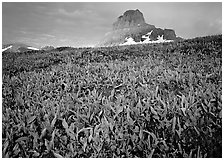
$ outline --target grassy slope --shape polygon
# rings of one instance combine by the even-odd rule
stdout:
[[[222,41],[221,36],[203,37],[176,43],[139,45],[108,48],[84,49],[72,49],[64,48],[47,52],[36,51],[20,54],[3,53],[3,75],[2,96],[3,100],[2,131],[3,145],[2,152],[4,157],[130,157],[221,157],[221,146],[222,142],[221,135],[221,120],[222,104],[221,95],[222,53],[221,49]]]

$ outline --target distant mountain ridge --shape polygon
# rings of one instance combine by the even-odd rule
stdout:
[[[172,29],[165,29],[157,28],[153,25],[149,24],[146,23],[143,14],[137,9],[135,10],[130,10],[126,11],[123,15],[119,16],[115,22],[113,24],[112,31],[111,31],[107,33],[106,34],[102,40],[98,45],[99,46],[109,46],[120,45],[126,43],[128,38],[132,38],[134,42],[139,43],[143,43],[144,41],[144,35],[145,37],[148,33],[152,33],[148,36],[148,43],[165,42],[169,42],[177,40],[181,39],[180,38],[176,36],[175,31]],[[164,41],[158,41],[162,36],[163,40]]]
[[[41,48],[41,50],[48,51],[55,49],[53,46],[45,46]]]
[[[2,52],[24,52],[28,51],[39,50],[38,48],[32,47],[32,46],[21,43],[12,43],[10,44],[6,44],[2,46]]]

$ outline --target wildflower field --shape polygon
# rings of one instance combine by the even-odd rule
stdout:
[[[170,43],[107,47],[97,48],[77,48],[63,47],[48,51],[36,51],[21,53],[2,53],[2,157],[68,157],[72,158],[93,157],[137,157],[141,158],[148,157],[160,158],[185,157],[222,157],[222,44],[222,35],[215,35]]]

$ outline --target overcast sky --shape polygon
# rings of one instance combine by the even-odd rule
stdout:
[[[187,3],[162,3],[130,2],[102,3],[98,2],[92,3],[88,2],[84,3],[76,2],[59,3],[59,2],[54,3],[20,2],[2,2],[2,37],[3,44],[15,42],[20,42],[37,47],[48,45],[59,46],[72,46],[76,47],[81,46],[90,46],[96,44],[106,33],[112,29],[112,23],[116,21],[117,17],[123,14],[126,10],[133,9],[138,9],[143,13],[146,23],[155,25],[157,27],[175,29],[176,35],[185,38],[191,38],[199,36],[218,34],[222,34],[222,6],[221,2],[215,3],[202,2],[198,3],[189,2]]]

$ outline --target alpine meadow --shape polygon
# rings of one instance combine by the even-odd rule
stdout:
[[[174,29],[162,29],[147,23],[143,13],[138,9],[124,11],[113,24],[111,30],[93,47],[80,47],[62,46],[58,47],[48,46],[38,48],[24,42],[4,44],[2,52],[2,158],[8,158],[222,158],[222,33],[185,39],[177,36]]]

